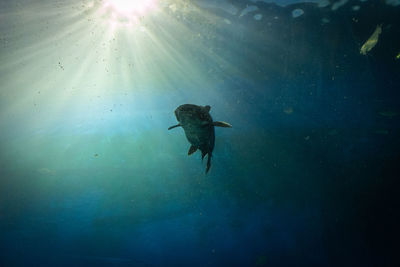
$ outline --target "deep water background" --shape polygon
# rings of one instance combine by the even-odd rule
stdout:
[[[336,11],[309,3],[280,6],[270,3],[256,3],[264,17],[259,22],[250,15],[240,17],[216,8],[199,6],[185,15],[167,13],[200,38],[194,40],[172,28],[164,35],[150,25],[154,35],[168,36],[163,43],[178,63],[151,57],[142,60],[156,62],[153,68],[166,73],[162,79],[150,68],[145,71],[151,75],[139,77],[140,82],[115,83],[119,78],[106,73],[94,74],[89,66],[82,75],[64,77],[66,71],[96,63],[82,61],[61,65],[68,55],[52,58],[51,73],[40,59],[46,53],[64,53],[59,47],[46,48],[22,59],[24,49],[40,39],[42,26],[29,26],[40,20],[47,11],[34,15],[24,22],[23,11],[40,7],[40,3],[3,1],[0,19],[0,86],[0,266],[394,266],[398,264],[398,212],[400,63],[395,57],[400,51],[400,8],[387,5],[382,1],[351,1]],[[167,131],[168,127],[175,124],[174,109],[184,103],[210,105],[213,118],[231,123],[234,128],[216,128],[216,143],[210,172],[205,176],[205,163],[198,152],[188,158],[189,145],[181,128]],[[360,55],[359,48],[381,22],[384,28],[378,43],[367,56]],[[182,69],[175,69],[182,61],[191,63],[202,76],[192,77]],[[293,19],[291,11],[296,8],[304,9],[304,15]],[[240,10],[246,7],[247,1],[229,1]],[[88,85],[91,75],[102,78],[97,85]],[[66,81],[74,78],[78,87],[63,85],[61,77]],[[185,50],[175,49],[169,41],[184,46]],[[64,10],[62,1],[50,7]],[[356,13],[351,7],[354,3],[362,6]],[[194,45],[198,42],[204,44],[205,50]],[[98,52],[89,48],[87,54]]]

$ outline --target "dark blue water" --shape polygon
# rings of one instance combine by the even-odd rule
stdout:
[[[334,8],[335,3],[290,1],[159,1],[157,15],[146,14],[132,32],[129,18],[120,18],[109,28],[110,10],[101,14],[102,2],[3,1],[0,5],[0,215],[0,266],[394,266],[398,264],[398,199],[400,111],[400,8],[395,1],[350,1]],[[176,124],[174,109],[184,103],[210,105],[213,118],[231,123],[233,128],[216,128],[216,142],[210,171],[206,175],[200,152],[187,156],[189,145],[181,128],[168,131],[169,126]],[[360,48],[381,23],[382,29],[378,42],[366,55],[360,54]],[[245,14],[241,13],[249,5],[256,5],[258,9]],[[291,12],[300,8],[304,13],[295,18]]]

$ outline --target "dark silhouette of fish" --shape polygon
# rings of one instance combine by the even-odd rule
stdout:
[[[218,121],[213,121],[211,116],[209,112],[211,108],[209,105],[203,106],[199,106],[191,104],[185,104],[178,107],[175,111],[175,115],[179,124],[169,127],[168,130],[181,126],[184,130],[187,139],[191,145],[188,152],[188,156],[192,154],[198,149],[202,152],[202,161],[207,154],[208,154],[206,170],[206,174],[208,172],[211,166],[211,161],[212,153],[214,148],[215,140],[215,131],[214,126],[223,127],[232,127],[229,123]]]

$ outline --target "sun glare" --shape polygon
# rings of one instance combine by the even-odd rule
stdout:
[[[150,12],[156,8],[156,0],[105,0],[102,7],[101,12],[109,21],[113,29],[119,26],[125,26],[129,27],[141,24],[140,23],[140,20]]]
[[[153,8],[155,4],[155,0],[108,0],[104,2],[104,7],[109,8],[111,8],[116,12],[124,16],[137,15],[142,15],[147,11]]]

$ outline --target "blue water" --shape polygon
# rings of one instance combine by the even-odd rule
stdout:
[[[400,7],[396,1],[181,1],[160,1],[143,11],[122,12],[105,1],[21,1],[0,2],[0,266],[394,266],[398,264],[398,202],[400,86]],[[209,173],[205,174],[206,161],[202,162],[200,152],[186,156],[190,146],[181,127],[168,131],[168,127],[176,124],[174,109],[184,103],[210,106],[212,119],[229,122],[233,128],[216,128],[216,143]],[[381,23],[382,31],[376,44],[365,56],[359,50]]]

